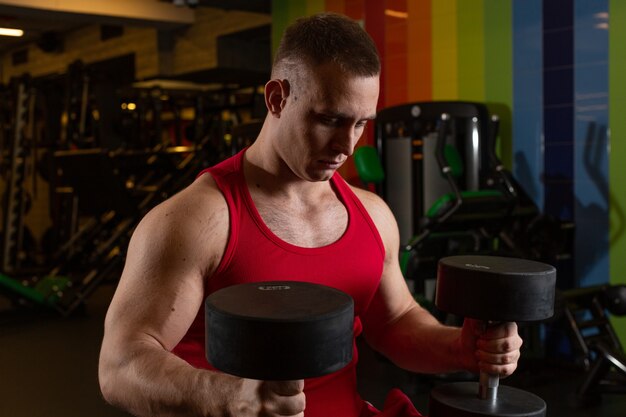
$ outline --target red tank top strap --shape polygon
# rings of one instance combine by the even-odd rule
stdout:
[[[245,151],[244,149],[232,157],[202,171],[199,176],[206,173],[210,173],[220,191],[226,200],[229,212],[229,238],[221,261],[216,270],[214,275],[218,275],[223,272],[225,266],[229,264],[232,259],[236,247],[240,229],[239,214],[242,209],[242,189],[244,185],[244,177],[242,171],[242,162]]]
[[[350,213],[351,208],[356,208],[364,220],[368,225],[373,235],[377,242],[383,257],[385,256],[385,248],[377,228],[366,209],[362,203],[344,179],[336,172],[332,177],[331,181],[335,187],[341,198],[345,202],[350,202],[353,204],[346,204],[350,214],[355,215],[358,213]]]

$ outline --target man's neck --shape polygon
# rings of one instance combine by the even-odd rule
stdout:
[[[276,153],[263,148],[261,143],[254,143],[246,152],[243,159],[243,167],[244,175],[250,189],[269,195],[279,196],[283,198],[294,198],[301,199],[306,196],[315,200],[316,196],[328,192],[329,188],[329,181],[308,181],[295,175],[287,165]]]

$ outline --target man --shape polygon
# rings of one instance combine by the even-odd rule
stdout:
[[[413,372],[442,372],[465,369],[507,376],[515,370],[521,344],[515,323],[484,329],[468,319],[462,328],[444,327],[412,299],[398,266],[399,237],[396,223],[386,204],[376,195],[347,185],[336,172],[351,154],[367,123],[375,118],[379,87],[380,62],[371,38],[354,21],[335,14],[322,14],[299,20],[287,30],[275,58],[271,79],[266,85],[265,96],[268,114],[256,142],[243,152],[203,173],[187,188],[151,211],[138,226],[129,246],[126,264],[107,316],[99,370],[101,390],[108,401],[138,415],[163,416],[305,416],[316,417],[373,415],[378,412],[360,398],[356,390],[356,360],[335,374],[304,381],[279,382],[248,380],[213,371],[204,358],[203,299],[217,289],[242,282],[289,279],[330,285],[349,293],[355,301],[355,335],[362,333],[369,344],[398,365]],[[406,409],[406,414],[384,415],[419,415],[402,395],[389,408]]]

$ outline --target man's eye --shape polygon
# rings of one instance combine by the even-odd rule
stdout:
[[[363,120],[365,121],[360,121],[356,123],[356,127],[359,128],[364,128],[367,124],[367,120]]]
[[[331,126],[338,126],[340,122],[339,118],[326,116],[322,116],[321,118],[321,122],[326,125]]]

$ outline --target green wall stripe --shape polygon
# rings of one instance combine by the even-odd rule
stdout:
[[[288,25],[288,9],[287,0],[272,0],[272,56],[274,56],[276,51],[278,48],[282,34],[284,30]]]
[[[623,115],[623,110],[626,106],[626,80],[623,75],[626,71],[626,25],[621,24],[626,20],[626,3],[622,0],[610,0],[609,5],[609,113],[610,139],[609,166],[609,195],[610,243],[609,247],[610,265],[610,284],[626,284],[626,188],[623,183],[626,173],[626,119]],[[626,341],[626,318],[613,318],[613,323],[622,342]]]
[[[306,5],[306,15],[308,16],[321,12],[325,11],[325,0],[307,0]]]
[[[512,128],[513,94],[513,53],[512,44],[513,40],[512,25],[512,0],[484,0],[484,11],[485,69],[484,73],[485,83],[485,100],[491,113],[500,116],[500,128],[499,155],[505,165],[511,170],[513,157]]]
[[[458,85],[458,96],[459,100],[483,102],[485,97],[485,63],[484,56],[485,52],[484,43],[484,0],[464,1],[460,0],[457,4],[457,50],[458,58],[457,63]]]
[[[272,0],[272,56],[273,56],[279,45],[283,33],[286,27],[295,20],[300,17],[307,15],[308,2],[297,0]]]
[[[307,8],[308,2],[300,0],[287,0],[289,13],[288,17],[289,19],[289,23],[291,23],[300,17],[307,15]]]

